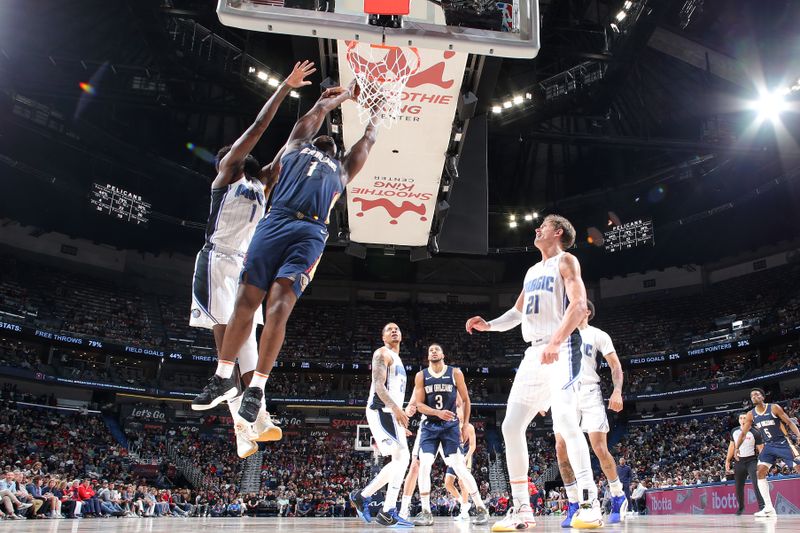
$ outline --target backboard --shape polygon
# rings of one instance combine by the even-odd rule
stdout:
[[[540,47],[538,4],[537,0],[410,0],[408,15],[402,16],[397,27],[370,24],[370,17],[364,10],[364,0],[218,0],[217,13],[223,24],[253,31],[266,32],[376,44],[444,50],[490,56],[517,58],[534,58]]]

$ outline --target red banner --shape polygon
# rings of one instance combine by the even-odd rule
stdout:
[[[647,508],[650,514],[732,514],[736,512],[738,506],[735,494],[735,487],[733,483],[726,484],[670,489],[649,490],[646,494]],[[778,514],[800,514],[800,476],[795,478],[770,480],[770,494],[775,508]],[[752,484],[748,482],[745,486],[745,512],[751,514],[759,510]]]

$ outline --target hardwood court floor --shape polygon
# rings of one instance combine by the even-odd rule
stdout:
[[[380,531],[385,528],[366,524],[357,519],[295,518],[143,518],[115,519],[1,521],[0,532],[31,533],[73,533],[82,532],[115,533],[199,533],[206,531],[234,533],[260,533],[264,532],[289,533],[366,532]],[[800,515],[782,515],[776,519],[756,519],[751,516],[716,515],[710,516],[686,515],[670,516],[650,516],[632,517],[621,525],[605,526],[602,531],[633,533],[644,531],[692,533],[706,531],[738,531],[771,533],[781,531],[800,531]],[[437,518],[434,526],[415,528],[421,533],[446,533],[489,532],[489,526],[479,527],[442,518]],[[558,517],[540,517],[534,531],[562,531]]]

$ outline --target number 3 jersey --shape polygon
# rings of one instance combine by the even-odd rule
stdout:
[[[440,376],[431,372],[430,368],[424,368],[423,373],[425,400],[425,404],[429,407],[435,409],[449,411],[456,414],[457,390],[455,383],[454,368],[448,364]],[[434,416],[428,416],[424,423],[425,425],[434,424],[443,424],[450,423]],[[457,419],[451,422],[457,423]]]
[[[524,295],[523,305],[522,334],[525,341],[529,343],[551,336],[558,328],[561,322],[568,304],[564,281],[560,272],[559,265],[564,252],[560,253],[531,267],[526,274],[523,287]]]

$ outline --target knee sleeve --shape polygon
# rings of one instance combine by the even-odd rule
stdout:
[[[239,352],[238,357],[239,370],[242,375],[255,370],[258,360],[258,352],[256,336],[256,322],[254,319],[252,326],[252,330],[250,334]]]
[[[476,481],[464,462],[463,456],[452,457],[450,464],[463,487],[465,488],[469,494],[474,494],[478,490]]]
[[[419,458],[420,463],[419,470],[418,482],[420,494],[426,493],[430,493],[431,489],[431,474],[432,466],[435,460],[435,455],[421,452]]]

